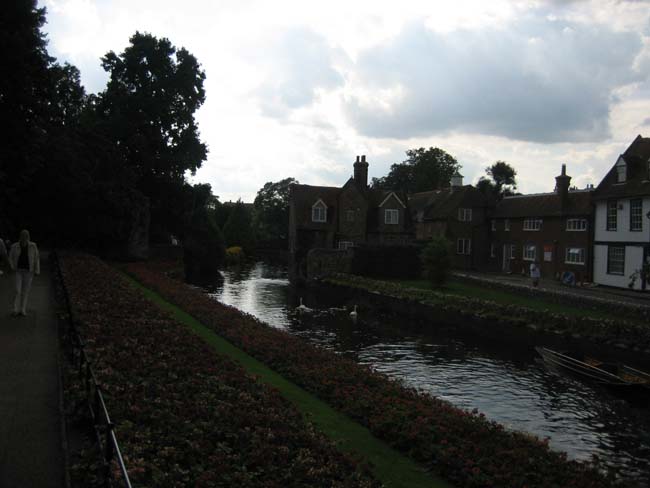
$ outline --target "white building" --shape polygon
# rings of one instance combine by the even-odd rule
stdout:
[[[598,284],[625,288],[646,289],[645,281],[641,275],[642,264],[650,261],[650,138],[644,138],[639,135],[619,158],[598,186],[593,196],[595,206],[594,223],[594,282]],[[650,289],[650,282],[646,288]]]

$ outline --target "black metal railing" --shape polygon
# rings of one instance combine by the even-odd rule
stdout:
[[[114,478],[112,465],[115,461],[121,473],[120,487],[132,488],[122,454],[121,453],[112,422],[107,409],[101,387],[97,381],[85,349],[83,340],[79,334],[72,312],[69,296],[61,272],[58,254],[54,250],[50,255],[56,274],[57,281],[60,287],[66,313],[65,328],[63,332],[64,342],[68,349],[67,352],[72,364],[83,378],[85,391],[85,397],[84,401],[91,417],[95,434],[95,439],[102,455],[105,486],[113,487]]]

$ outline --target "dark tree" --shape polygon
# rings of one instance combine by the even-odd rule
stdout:
[[[404,162],[393,164],[388,175],[381,178],[374,178],[371,183],[374,188],[397,190],[406,193],[413,193],[441,188],[448,185],[453,174],[460,169],[460,165],[455,158],[441,149],[431,147],[427,149],[421,148],[406,151],[407,158]]]
[[[0,78],[0,190],[0,225],[6,228],[18,226],[22,216],[8,213],[16,209],[19,202],[25,203],[23,194],[31,183],[34,175],[44,163],[46,154],[45,146],[47,137],[50,108],[48,99],[51,89],[49,66],[53,59],[47,53],[47,43],[41,28],[45,22],[45,8],[37,8],[36,0],[4,2],[0,14],[0,56],[2,60],[2,74]]]
[[[517,187],[516,178],[516,171],[506,162],[499,160],[492,165],[486,168],[486,172],[489,178],[481,177],[477,184],[477,188],[487,195],[500,199],[504,196],[513,195]]]
[[[451,266],[451,244],[447,239],[438,237],[431,240],[427,245],[422,252],[421,259],[425,276],[430,282],[433,287],[439,287],[444,285],[448,279]]]
[[[151,199],[152,225],[158,234],[164,234],[167,218],[174,209],[182,205],[182,188],[186,172],[195,173],[207,156],[207,146],[200,141],[194,113],[205,101],[204,83],[205,75],[195,57],[183,48],[177,50],[167,38],[158,39],[151,35],[137,32],[130,40],[130,44],[120,56],[111,51],[102,58],[102,67],[111,74],[106,90],[100,95],[97,108],[106,122],[108,132],[122,153],[124,162],[135,172],[138,189]]]
[[[268,241],[277,240],[286,240],[288,235],[289,215],[289,189],[292,184],[296,184],[299,182],[293,178],[289,177],[277,182],[267,182],[258,192],[254,202],[254,225],[257,236],[260,240]]]
[[[238,200],[233,207],[223,229],[224,238],[228,247],[239,246],[243,248],[247,253],[252,251],[254,245],[254,241],[251,217],[250,212],[242,201]]]

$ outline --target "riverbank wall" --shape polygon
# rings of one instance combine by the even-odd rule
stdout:
[[[520,306],[504,305],[477,299],[447,295],[432,291],[401,287],[396,284],[347,275],[337,275],[325,279],[311,282],[310,286],[320,288],[322,292],[338,293],[360,307],[360,315],[365,307],[374,313],[391,314],[409,321],[409,328],[415,327],[424,330],[432,327],[441,328],[463,328],[487,338],[508,341],[529,346],[542,345],[564,349],[578,350],[623,359],[633,358],[637,365],[650,366],[650,327],[621,320],[597,319],[586,317],[565,316],[560,314],[529,309]]]

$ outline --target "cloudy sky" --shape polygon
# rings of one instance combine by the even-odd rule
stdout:
[[[598,183],[618,156],[638,134],[650,136],[650,2],[636,0],[552,1],[455,0],[451,1],[393,1],[173,0],[39,0],[47,8],[49,53],[80,68],[87,92],[103,91],[107,78],[98,59],[108,51],[122,52],[135,30],[166,38],[195,54],[206,73],[207,101],[196,115],[203,140],[209,147],[209,157],[192,181],[210,183],[219,199],[252,201],[262,184],[291,176],[306,184],[341,186],[351,174],[355,155],[367,154],[370,176],[384,176],[392,163],[404,161],[407,148],[438,146],[453,155],[462,165],[466,183],[476,182],[490,163],[504,159],[518,171],[519,190],[525,193],[552,191],[563,162],[577,187]]]

